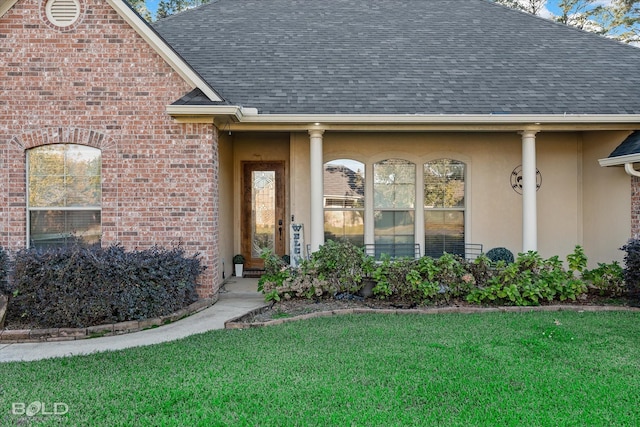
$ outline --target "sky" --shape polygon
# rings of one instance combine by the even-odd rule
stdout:
[[[559,15],[560,11],[557,5],[560,0],[548,0],[546,10],[541,13],[541,17],[550,18],[554,15]],[[154,16],[158,6],[159,0],[145,0],[146,5],[148,9]],[[612,0],[602,0],[595,3],[597,4],[610,4]]]
[[[548,8],[547,16],[544,17],[550,17],[552,12],[556,14],[560,12],[557,7],[558,0],[549,0],[547,8]],[[148,10],[154,15],[158,6],[159,0],[146,0],[145,2]],[[608,1],[603,1],[604,4]]]

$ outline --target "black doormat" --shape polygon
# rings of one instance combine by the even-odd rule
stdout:
[[[248,278],[259,278],[265,273],[265,269],[244,269],[243,276],[243,277]]]

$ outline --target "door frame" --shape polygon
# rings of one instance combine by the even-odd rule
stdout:
[[[286,177],[286,161],[282,160],[270,160],[266,161],[240,161],[240,188],[241,192],[240,203],[240,244],[241,252],[245,258],[245,267],[249,269],[264,269],[264,262],[261,258],[252,258],[251,237],[252,220],[251,203],[251,179],[247,175],[254,171],[275,171],[276,191],[275,197],[276,211],[275,225],[276,229],[275,244],[275,252],[280,256],[286,254],[288,249],[288,228],[286,218],[286,190],[287,186]]]

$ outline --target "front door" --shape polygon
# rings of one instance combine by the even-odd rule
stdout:
[[[264,269],[264,261],[259,257],[266,248],[280,256],[285,255],[286,241],[284,198],[285,183],[284,178],[284,162],[276,161],[268,162],[242,162],[242,192],[243,196],[241,213],[242,253],[245,257],[245,268]]]

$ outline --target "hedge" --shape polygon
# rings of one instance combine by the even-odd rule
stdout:
[[[156,317],[172,313],[199,299],[195,290],[198,277],[204,271],[197,254],[187,258],[182,248],[165,249],[157,247],[140,251],[126,251],[118,244],[106,248],[92,247],[76,247],[44,250],[30,249],[18,251],[14,256],[12,277],[4,290],[11,296],[7,314],[7,323],[18,320],[40,327],[81,327]]]

